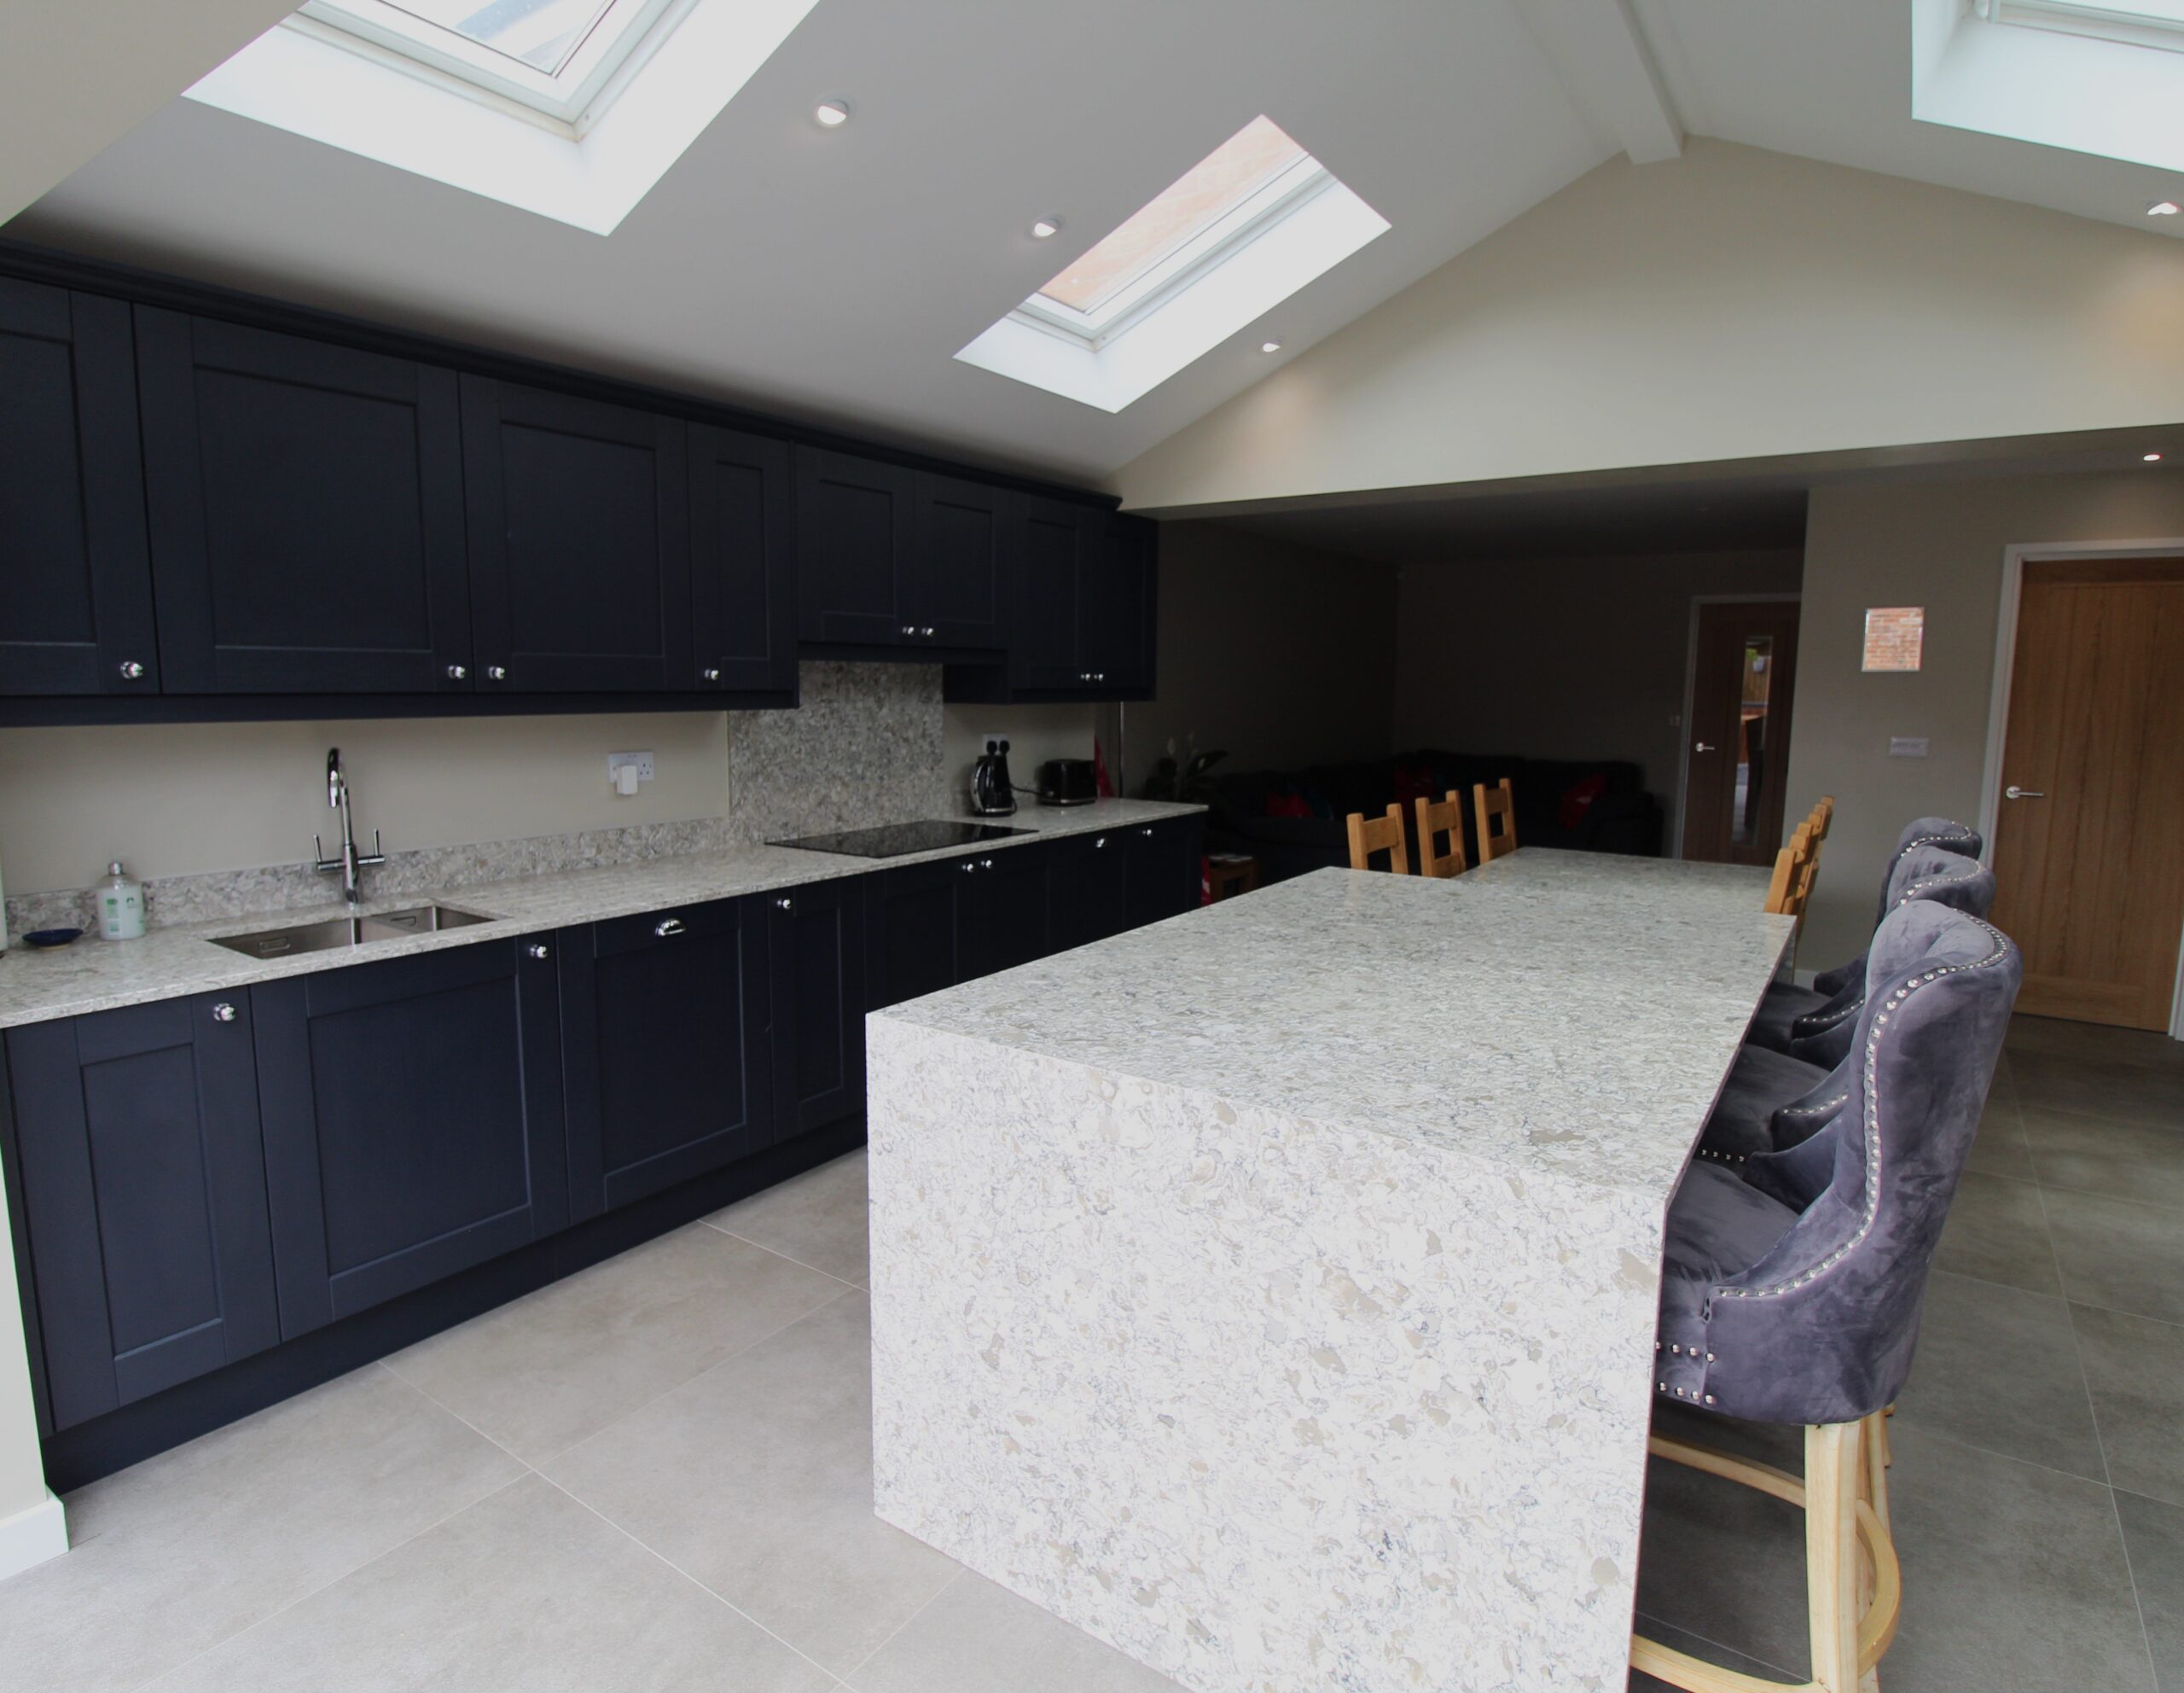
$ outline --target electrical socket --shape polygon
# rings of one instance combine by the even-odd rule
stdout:
[[[637,771],[637,779],[641,782],[649,782],[654,778],[654,753],[650,750],[632,752],[609,753],[607,760],[607,772],[612,783],[617,771],[624,765],[634,765]]]
[[[983,753],[989,742],[996,742],[1006,741],[1011,738],[1006,730],[1002,731],[981,731],[978,737],[979,752]]]

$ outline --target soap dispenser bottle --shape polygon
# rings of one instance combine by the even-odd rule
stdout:
[[[111,940],[139,938],[145,933],[145,908],[142,885],[127,875],[121,861],[111,861],[108,876],[97,888],[96,899],[102,938]]]

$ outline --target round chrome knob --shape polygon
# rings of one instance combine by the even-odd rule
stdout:
[[[452,664],[446,666],[445,674],[448,679],[458,682],[467,679],[468,673],[467,666],[460,664]]]
[[[934,637],[937,632],[934,626],[923,626],[920,632],[923,637],[929,638]]]
[[[1103,849],[1107,843],[1107,837],[1103,836],[1095,838],[1094,844],[1095,849]]]
[[[1153,828],[1147,826],[1141,829],[1141,834],[1143,837],[1151,838],[1154,833]]]
[[[722,670],[717,667],[707,667],[702,672],[702,679],[710,684],[717,684],[722,678]]]
[[[966,873],[974,873],[978,867],[976,861],[965,860],[961,867]]]
[[[487,666],[486,673],[487,678],[497,683],[508,679],[508,672],[506,667],[499,665]]]
[[[526,945],[525,950],[528,957],[535,960],[546,960],[549,956],[549,948],[546,944],[534,942]]]
[[[793,898],[786,897],[777,898],[775,903],[779,910],[785,911],[791,911],[793,908]]]
[[[901,633],[905,637],[912,637],[915,635],[916,630],[915,625],[903,625],[901,630]]]
[[[237,1017],[237,1011],[232,1004],[223,1002],[214,1005],[211,1015],[215,1021],[225,1024],[234,1022]]]
[[[994,866],[994,861],[989,858],[980,860],[980,869],[991,870]]]
[[[135,681],[142,679],[147,673],[145,666],[137,660],[123,660],[118,666],[120,676],[125,680]]]

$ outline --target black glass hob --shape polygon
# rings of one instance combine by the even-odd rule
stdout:
[[[771,841],[770,845],[879,858],[973,846],[1011,836],[1032,834],[1035,830],[957,820],[922,820],[919,821]]]

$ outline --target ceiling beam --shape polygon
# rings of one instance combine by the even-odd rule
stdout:
[[[1519,0],[1519,7],[1583,116],[1623,149],[1634,163],[1660,162],[1680,155],[1684,131],[1630,0]]]
[[[293,10],[297,0],[7,0],[6,51],[0,54],[0,222],[11,218]]]

